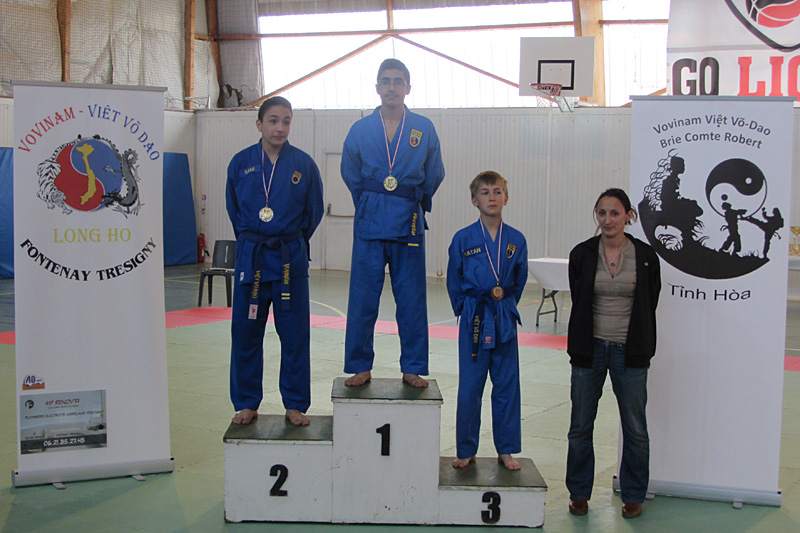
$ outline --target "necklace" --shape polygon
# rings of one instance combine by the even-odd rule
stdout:
[[[394,154],[394,158],[390,156],[388,132],[387,131],[385,122],[381,111],[378,112],[382,123],[384,134],[387,153],[387,158],[389,166],[389,175],[384,179],[383,184],[385,189],[390,192],[394,191],[398,187],[398,182],[397,178],[393,176],[393,169],[396,159],[403,132],[405,120],[405,109],[404,107],[398,140]]]
[[[617,267],[620,263],[622,248],[619,249],[619,250],[613,258],[610,257],[608,248],[604,248],[605,256],[608,263],[610,267]]]
[[[498,302],[504,298],[504,290],[500,285],[499,277],[500,263],[501,258],[500,254],[502,235],[502,229],[503,225],[501,221],[497,235],[498,248],[497,255],[498,265],[496,269],[490,255],[484,226],[482,221],[479,217],[479,220],[486,248],[486,254],[496,281],[496,286],[491,291],[491,298]]]
[[[269,185],[266,184],[264,169],[265,160],[263,149],[261,150],[262,168],[261,166],[262,174],[262,183],[264,186],[265,198],[265,207],[259,211],[259,218],[264,222],[270,222],[274,216],[274,212],[269,206],[269,193],[277,164],[278,157],[277,155],[272,168],[269,181]]]

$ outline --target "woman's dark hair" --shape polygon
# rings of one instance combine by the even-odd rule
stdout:
[[[593,210],[597,208],[600,200],[605,197],[609,197],[618,199],[622,205],[625,213],[633,212],[633,216],[626,224],[631,224],[638,219],[638,214],[636,210],[632,205],[627,193],[623,189],[617,188],[609,188],[599,195]]]
[[[268,109],[274,106],[281,106],[287,108],[292,113],[292,107],[290,102],[286,98],[279,96],[273,96],[263,102],[259,109],[258,116],[258,120],[263,123],[263,118],[266,113]]]

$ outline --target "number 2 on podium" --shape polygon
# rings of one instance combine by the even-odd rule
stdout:
[[[382,426],[376,429],[376,433],[381,434],[381,456],[390,456],[390,425],[391,424],[387,423]]]
[[[277,477],[277,479],[270,490],[270,496],[287,496],[289,493],[281,488],[288,477],[288,468],[282,464],[274,464],[270,470],[270,476]]]

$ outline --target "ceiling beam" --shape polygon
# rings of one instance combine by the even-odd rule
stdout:
[[[498,25],[465,26],[455,27],[413,28],[408,29],[364,30],[297,33],[244,34],[244,33],[218,35],[218,40],[256,40],[274,38],[309,37],[344,36],[371,35],[396,36],[400,35],[424,33],[438,33],[493,30],[520,29],[543,27],[573,26],[573,21],[563,22],[531,23],[525,23]]]
[[[194,101],[191,99],[194,95],[194,46],[195,24],[195,0],[184,0],[184,70],[183,74],[184,88],[184,109],[189,110],[194,109]]]
[[[218,19],[217,0],[205,0],[209,38],[211,45],[211,51],[215,66],[219,91],[219,95],[217,103],[218,108],[224,108],[224,100],[222,84],[222,70],[219,43],[219,30]]]
[[[595,37],[594,56],[593,89],[593,96],[581,99],[595,103],[601,106],[605,106],[605,79],[604,56],[604,37],[602,21],[602,7],[601,0],[572,0],[575,36]]]
[[[59,29],[61,50],[62,76],[61,82],[70,82],[71,46],[71,23],[72,17],[71,0],[58,0],[57,7],[57,20]]]

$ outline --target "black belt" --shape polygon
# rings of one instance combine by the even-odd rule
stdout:
[[[425,195],[420,187],[399,183],[395,189],[390,191],[384,187],[382,182],[367,179],[364,183],[363,190],[367,192],[371,192],[393,196],[397,196],[411,200],[416,204],[408,224],[408,245],[414,253],[419,253],[423,241],[424,229],[428,229],[424,218],[420,221],[416,206],[420,204]],[[420,222],[423,224],[421,229]]]
[[[251,292],[249,318],[254,320],[257,314],[261,272],[260,257],[262,248],[273,249],[281,248],[282,277],[281,290],[281,309],[288,311],[291,307],[290,280],[291,276],[290,269],[290,255],[288,244],[302,237],[302,231],[297,231],[292,233],[272,236],[266,236],[252,232],[244,232],[239,235],[242,239],[256,243],[253,253],[253,270],[254,274],[253,285]]]

